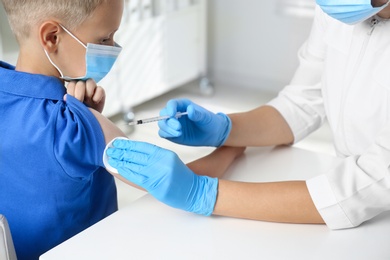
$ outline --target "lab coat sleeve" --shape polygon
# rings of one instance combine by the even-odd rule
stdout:
[[[323,123],[325,119],[325,112],[322,95],[321,86],[321,80],[323,69],[323,63],[325,52],[325,45],[323,37],[325,35],[326,23],[325,14],[317,7],[315,17],[310,35],[307,40],[300,49],[298,53],[299,65],[290,84],[285,87],[278,95],[275,99],[271,100],[268,105],[272,106],[280,112],[289,125],[294,135],[294,142],[296,143],[320,127]]]
[[[347,158],[335,168],[323,175],[318,176],[311,179],[306,182],[312,198],[319,212],[329,228],[334,229],[339,229],[355,227],[385,211],[390,210],[390,178],[389,174],[390,160],[390,125],[387,125],[377,137],[374,144],[363,154],[359,156],[352,156]]]
[[[341,229],[355,227],[368,220],[390,209],[390,180],[389,176],[390,158],[390,124],[382,128],[372,144],[362,153],[345,158],[338,166],[324,174],[305,181],[312,199],[317,209],[325,222],[330,229]],[[293,131],[296,142],[303,138],[320,126],[325,117],[325,110],[322,99],[321,82],[323,61],[325,56],[326,46],[323,36],[327,34],[327,22],[329,18],[317,9],[311,35],[299,51],[300,64],[291,83],[280,93],[278,97],[269,103],[281,112]]]

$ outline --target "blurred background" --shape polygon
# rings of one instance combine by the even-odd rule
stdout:
[[[245,0],[126,0],[121,30],[116,34],[116,41],[123,46],[124,50],[116,67],[109,77],[103,82],[114,101],[106,110],[106,115],[110,116],[118,112],[118,109],[127,109],[205,75],[216,85],[235,85],[239,87],[247,87],[275,93],[288,83],[297,64],[296,52],[309,33],[314,9],[315,0],[277,0],[267,1]],[[9,29],[4,10],[0,10],[1,23],[0,58],[15,64],[18,47]],[[120,99],[118,93],[125,94],[126,101],[121,101],[123,107],[115,108]],[[132,95],[132,102],[126,95]]]
[[[297,51],[309,34],[313,17],[315,4],[315,0],[276,0],[268,1],[246,0],[125,0],[125,8],[121,27],[114,38],[124,49],[109,75],[98,84],[106,89],[107,99],[104,114],[117,124],[131,139],[146,141],[174,150],[186,163],[210,152],[211,148],[193,148],[175,145],[158,137],[156,123],[129,128],[126,123],[132,120],[156,116],[170,98],[187,97],[213,111],[229,113],[249,110],[265,103],[274,97],[290,80],[298,63]],[[0,7],[0,59],[13,64],[17,63],[18,47],[9,28],[4,10]],[[334,154],[329,128],[326,123],[322,128],[294,146],[323,153]],[[145,194],[118,183],[120,207]]]

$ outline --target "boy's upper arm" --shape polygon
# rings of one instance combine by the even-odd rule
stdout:
[[[117,136],[125,136],[122,131],[106,118],[96,111],[89,109],[82,103],[78,100],[68,95],[66,102],[59,103],[57,112],[54,118],[56,127],[54,134],[54,145],[53,152],[56,160],[66,174],[73,178],[89,179],[92,173],[96,171],[99,167],[103,167],[103,153],[106,143]]]
[[[104,116],[97,111],[91,108],[88,108],[91,112],[96,118],[100,125],[104,135],[105,143],[107,144],[117,137],[126,137],[126,136],[114,123]]]
[[[106,144],[110,143],[114,138],[119,137],[123,137],[127,138],[127,136],[112,122],[107,118],[94,109],[88,108],[91,112],[96,118],[100,125],[103,132]],[[117,178],[126,183],[130,185],[139,189],[143,189],[127,180],[120,175],[109,171],[112,174]]]

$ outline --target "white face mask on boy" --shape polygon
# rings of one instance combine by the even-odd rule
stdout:
[[[111,69],[122,49],[116,42],[114,46],[103,45],[88,43],[86,45],[64,27],[65,26],[60,25],[63,29],[66,32],[84,47],[86,50],[85,60],[86,64],[86,71],[84,76],[77,77],[73,77],[65,76],[60,69],[51,59],[46,50],[44,50],[47,57],[52,65],[57,69],[60,74],[61,78],[67,81],[80,80],[86,81],[91,78],[98,82],[106,76]]]

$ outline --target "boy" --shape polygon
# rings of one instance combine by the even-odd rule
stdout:
[[[1,62],[0,79],[0,109],[2,141],[0,148],[0,210],[8,219],[19,259],[36,259],[44,252],[117,210],[116,189],[113,178],[100,166],[101,148],[105,143],[104,135],[92,113],[99,113],[92,109],[88,110],[83,104],[68,95],[66,103],[62,100],[66,92],[60,73],[50,62],[45,52],[64,74],[75,77],[85,74],[85,49],[64,30],[62,26],[75,34],[85,43],[113,45],[113,36],[120,23],[123,4],[122,0],[108,1],[19,1],[3,0],[3,4],[8,16],[10,24],[20,46],[20,52],[15,70],[12,66]],[[100,91],[93,98],[102,100],[96,104],[89,102],[93,107],[100,109],[105,100]],[[87,83],[88,89],[95,88],[92,80]]]
[[[104,104],[104,91],[95,85],[93,80],[98,81],[108,72],[120,49],[114,42],[114,35],[120,24],[124,4],[123,0],[2,0],[9,19],[10,24],[20,46],[20,53],[15,67],[0,61],[0,129],[2,142],[0,146],[0,212],[6,216],[9,222],[17,254],[19,259],[38,259],[41,254],[107,216],[117,210],[116,189],[113,177],[103,167],[102,157],[104,146],[116,136],[126,136],[107,119],[100,114]],[[68,90],[64,86],[64,80],[69,81]],[[233,158],[243,150],[231,153]],[[66,91],[77,98],[68,95],[64,100]],[[103,53],[111,54],[101,58]],[[90,108],[78,101],[84,101]],[[91,59],[97,63],[91,64]]]

